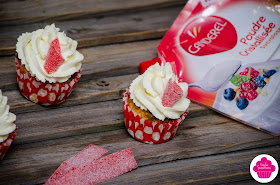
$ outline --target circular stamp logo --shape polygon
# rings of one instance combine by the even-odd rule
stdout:
[[[250,165],[250,172],[252,177],[257,181],[261,183],[266,183],[270,182],[274,179],[276,178],[279,169],[277,161],[271,156],[266,154],[260,154],[253,159]]]

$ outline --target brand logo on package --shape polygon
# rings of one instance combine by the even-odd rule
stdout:
[[[180,44],[183,49],[190,54],[197,56],[202,56],[214,54],[224,52],[234,48],[237,43],[237,33],[234,27],[230,22],[223,18],[216,16],[210,16],[206,17],[200,17],[195,19],[188,24],[183,30],[179,38]]]
[[[203,7],[205,7],[212,3],[216,1],[217,0],[200,0],[201,3]]]
[[[266,154],[263,154],[256,156],[252,161],[250,165],[250,172],[253,178],[257,181],[261,183],[266,183],[270,182],[274,179],[275,179],[278,173],[279,168],[278,167],[277,161],[271,156]]]

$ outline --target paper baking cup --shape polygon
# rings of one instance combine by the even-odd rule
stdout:
[[[144,142],[142,143],[159,144],[168,141],[172,139],[176,133],[176,132],[180,125],[188,114],[188,112],[183,113],[179,118],[166,123],[160,122],[155,122],[140,118],[140,116],[132,110],[131,109],[128,104],[128,88],[124,94],[123,101],[123,102],[125,118],[125,122],[126,128],[128,132],[131,136],[139,141]]]
[[[3,159],[9,148],[17,134],[16,133],[17,127],[13,132],[9,134],[9,136],[5,141],[0,143],[0,161]]]
[[[75,85],[81,76],[80,70],[77,74],[70,82],[58,83],[44,83],[36,80],[36,78],[31,76],[29,73],[20,68],[20,62],[16,55],[15,60],[18,86],[20,91],[23,95],[25,97],[29,100],[35,103],[45,105],[55,105],[61,103],[67,99],[67,98],[71,93]]]
[[[271,174],[273,171],[258,171],[257,174],[259,178],[270,178]]]

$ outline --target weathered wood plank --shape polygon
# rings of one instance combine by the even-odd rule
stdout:
[[[93,133],[68,137],[63,137],[51,140],[37,142],[19,143],[24,138],[20,136],[27,131],[19,130],[19,134],[4,160],[1,162],[0,175],[0,184],[11,182],[15,184],[22,182],[26,184],[32,184],[43,183],[63,161],[74,155],[87,146],[92,143],[105,148],[113,152],[126,148],[131,147],[135,157],[139,166],[153,165],[157,163],[167,162],[182,159],[195,158],[194,162],[200,160],[196,157],[248,149],[278,145],[280,142],[279,138],[274,137],[264,133],[242,125],[220,115],[213,115],[204,117],[186,119],[182,126],[178,131],[178,135],[172,140],[166,143],[158,145],[151,145],[138,142],[129,136],[127,132],[123,129],[98,133]],[[190,174],[190,178],[195,177],[207,180],[207,177],[197,176]],[[37,125],[44,125],[46,121],[36,120]],[[211,173],[212,169],[205,171],[201,174]],[[50,127],[57,125],[49,121]],[[82,118],[77,116],[76,123]],[[182,172],[179,167],[174,169]],[[227,155],[226,160],[231,159]],[[32,131],[32,126],[28,128]],[[224,175],[221,179],[228,176]],[[165,163],[167,169],[168,163]],[[106,116],[110,116],[107,112]],[[279,155],[279,147],[278,149],[278,157]],[[233,159],[230,163],[234,163]],[[240,168],[236,165],[236,169]],[[20,128],[26,123],[23,123]],[[249,155],[252,152],[248,151]],[[74,124],[73,127],[78,126]],[[189,165],[182,165],[187,167]]]
[[[18,90],[8,91],[2,93],[7,96],[9,100],[9,104],[11,108],[10,110],[16,114],[39,111],[49,110],[66,107],[92,103],[105,101],[112,100],[121,99],[125,90],[131,82],[139,74],[130,74],[132,75],[127,75],[115,77],[102,78],[95,80],[82,81],[77,84],[71,94],[65,102],[59,105],[53,106],[41,106],[33,103],[22,96]]]
[[[41,106],[33,103],[28,100],[20,94],[18,90],[4,92],[4,95],[8,97],[11,112],[18,114],[40,111],[51,110],[59,108],[63,108],[80,105],[85,104],[100,102],[113,100],[122,99],[125,89],[129,86],[133,79],[135,79],[139,74],[132,74],[130,75],[125,75],[116,77],[100,78],[102,79],[84,81],[80,82],[75,88],[72,93],[67,100],[63,103],[59,105],[55,106]],[[212,111],[205,107],[201,106],[197,104],[193,104],[190,109],[192,111],[196,113],[189,116],[199,116],[203,114],[211,113]]]
[[[24,143],[44,140],[75,135],[113,130],[124,128],[123,119],[124,121],[122,101],[120,98],[116,100],[101,102],[61,108],[61,107],[52,108],[39,106],[35,106],[31,108],[38,108],[40,111],[17,114],[17,119],[16,123],[19,128],[17,139],[15,142]],[[216,115],[213,111],[199,105],[193,103],[189,110],[190,111],[189,118],[208,115]],[[20,109],[25,109],[25,111],[29,111],[30,107],[25,106]]]
[[[252,177],[250,174],[250,164],[254,157],[259,154],[266,153],[271,155],[276,158],[276,160],[280,161],[280,150],[279,146],[277,147],[271,147],[256,149],[248,151],[244,151],[225,154],[219,155],[209,156],[191,159],[183,160],[160,164],[148,166],[141,167],[129,173],[123,175],[119,177],[100,183],[104,185],[109,184],[171,184],[227,184],[244,180],[248,180],[252,183],[249,184],[258,184]],[[271,182],[275,184],[280,182],[280,178],[277,178]]]
[[[1,10],[0,25],[5,25],[18,24],[39,22],[49,20],[55,21],[60,20],[74,19],[78,17],[98,17],[110,14],[117,14],[121,12],[132,12],[140,9],[144,9],[165,7],[173,5],[184,5],[186,2],[186,0],[144,0],[140,1],[134,0],[105,0],[101,3],[97,0],[84,0],[79,2],[72,0],[63,0],[59,1],[51,0],[47,1],[40,0],[36,1],[32,1],[28,2],[24,1],[1,1]]]
[[[150,59],[156,56],[156,52],[155,48],[159,41],[149,41],[133,43],[104,46],[93,48],[82,49],[81,51],[85,56],[83,67],[83,75],[80,81],[78,82],[71,95],[63,104],[53,107],[45,107],[37,105],[27,100],[22,96],[20,94],[17,88],[15,73],[15,67],[13,61],[13,57],[0,57],[0,87],[4,92],[4,93],[9,99],[9,104],[11,107],[11,111],[17,114],[27,112],[38,111],[77,105],[81,104],[90,103],[109,100],[120,99],[124,91],[138,74],[138,65],[141,61]],[[199,106],[197,113],[200,114],[200,111],[209,111],[206,108]]]
[[[103,46],[99,47],[82,49],[81,51],[84,55],[85,59],[83,62],[83,75],[69,98],[61,106],[77,105],[83,103],[88,103],[113,99],[120,99],[124,90],[137,75],[139,62],[150,59],[156,56],[156,46],[159,41],[155,41],[151,41]],[[16,80],[14,57],[0,57],[0,87],[9,99],[9,103],[11,106],[11,110],[17,113],[44,110],[45,108],[27,101],[18,91]],[[109,76],[117,76],[131,74],[135,74],[131,76],[112,78]],[[108,87],[104,85],[108,83]],[[109,78],[104,78],[105,76]]]
[[[79,81],[84,81],[92,79],[96,79],[104,77],[120,76],[122,75],[131,74],[139,72],[139,63],[146,60],[149,60],[157,56],[157,52],[156,48],[160,41],[161,40],[154,40],[152,41],[147,41],[119,44],[110,45],[80,49],[79,51],[84,55],[82,77]],[[14,55],[9,57],[0,57],[0,88],[4,91],[13,90],[17,89],[16,78],[16,71],[14,61]]]
[[[245,180],[231,183],[226,183],[229,185],[256,185],[256,182],[253,178],[249,180]],[[275,178],[272,182],[269,182],[269,184],[274,185],[279,185],[280,183],[280,178],[279,177]]]
[[[168,7],[155,10],[156,9],[149,9],[141,11],[135,11],[115,16],[115,15],[98,18],[91,17],[89,18],[59,22],[52,20],[33,24],[13,25],[3,26],[0,30],[0,55],[14,54],[17,37],[23,33],[27,32],[31,32],[35,30],[44,28],[48,24],[56,23],[56,26],[66,33],[69,37],[78,41],[78,47],[80,48],[84,47],[108,44],[149,39],[153,39],[160,38],[164,35],[183,7],[184,6],[177,6],[173,7]]]
[[[138,66],[141,61],[148,60],[156,56],[156,47],[159,41],[150,41],[113,45],[103,46],[92,48],[81,49],[81,52],[85,55],[85,59],[83,62],[83,75],[69,98],[60,107],[71,106],[85,103],[89,103],[108,100],[117,99],[121,98],[124,91],[138,74]],[[18,113],[34,111],[45,110],[45,107],[34,104],[26,100],[18,91],[16,80],[14,57],[0,57],[0,88],[9,99],[9,104],[11,105],[11,109],[14,113]]]
[[[13,56],[0,57],[0,87],[8,97],[11,110],[17,114],[18,135],[15,140],[4,160],[0,162],[0,184],[43,184],[61,163],[92,143],[105,148],[112,152],[131,147],[140,168],[117,178],[104,182],[104,184],[187,184],[230,183],[235,182],[242,183],[247,182],[252,183],[248,168],[252,158],[261,153],[267,153],[275,157],[279,162],[280,156],[279,151],[280,139],[246,126],[216,113],[211,110],[194,103],[191,104],[190,113],[179,129],[175,138],[169,142],[159,145],[149,145],[138,142],[129,136],[124,127],[123,119],[122,94],[125,89],[138,74],[138,66],[139,62],[151,59],[157,55],[156,47],[160,40],[156,40],[103,46],[99,45],[161,38],[167,30],[186,2],[181,0],[147,0],[141,1],[131,0],[117,1],[113,0],[93,1],[86,0],[81,3],[71,0],[56,1],[52,0],[47,2],[39,0],[27,3],[23,1],[0,1],[0,44],[0,54],[13,54],[17,36],[25,31],[32,31],[54,22],[71,37],[79,41],[80,51],[85,55],[83,75],[72,94],[65,103],[54,107],[44,107],[31,103],[21,96],[16,85],[14,60]],[[87,46],[98,46],[89,48]]]

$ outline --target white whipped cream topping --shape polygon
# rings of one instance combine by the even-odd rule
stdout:
[[[84,56],[76,50],[77,46],[77,41],[73,40],[66,36],[65,32],[59,32],[60,28],[56,28],[54,24],[48,25],[43,29],[39,29],[31,33],[23,33],[18,39],[16,46],[16,51],[18,54],[18,58],[21,59],[21,63],[25,65],[26,69],[30,72],[32,76],[36,76],[37,80],[44,82],[48,81],[48,82],[52,83],[59,82],[61,83],[67,81],[72,75],[80,70],[82,64],[81,62],[84,58]],[[62,56],[65,60],[61,66],[53,73],[49,74],[45,71],[44,66],[46,58],[51,42],[58,37],[60,43],[61,51]]]
[[[179,84],[177,76],[173,72],[170,63],[160,65],[157,63],[154,65],[149,67],[143,74],[139,76],[134,80],[130,86],[129,90],[130,94],[130,98],[132,99],[136,106],[140,107],[143,110],[148,110],[157,118],[162,121],[166,118],[177,119],[186,111],[190,104],[190,100],[186,98],[188,90],[188,84],[183,82]],[[162,98],[166,87],[170,78],[179,85],[183,91],[183,96],[177,101],[173,107],[164,107],[162,104]]]
[[[7,105],[8,98],[6,96],[2,96],[2,93],[0,89],[0,143],[4,141],[8,138],[10,133],[11,133],[15,130],[16,126],[14,123],[15,119],[16,121],[16,116],[12,113],[9,112],[10,105]]]

